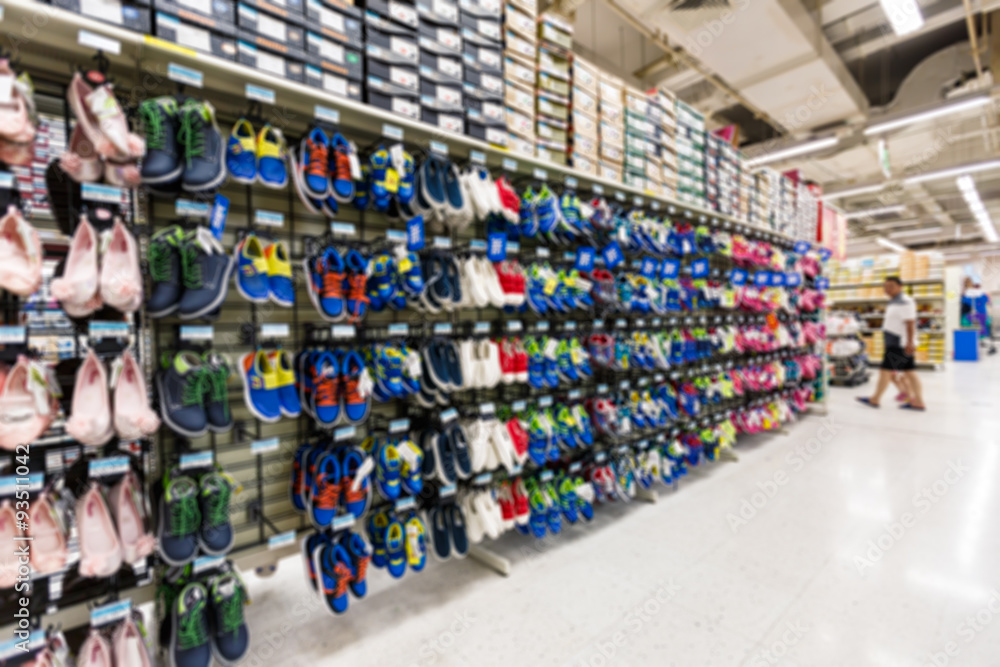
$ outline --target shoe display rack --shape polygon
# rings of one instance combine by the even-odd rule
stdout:
[[[367,567],[384,567],[394,577],[424,569],[427,558],[471,557],[506,575],[512,564],[487,546],[509,529],[539,538],[592,518],[609,500],[656,500],[656,484],[675,486],[688,469],[726,456],[738,434],[775,430],[823,396],[823,256],[810,245],[738,220],[532,157],[513,157],[489,144],[272,75],[45,5],[12,0],[4,6],[1,26],[44,26],[44,37],[26,37],[12,66],[35,80],[34,104],[54,129],[33,170],[48,173],[43,197],[26,175],[19,189],[23,237],[37,231],[41,282],[20,296],[4,291],[1,360],[14,367],[27,355],[53,395],[63,387],[63,399],[30,447],[31,499],[36,508],[47,493],[77,499],[68,539],[69,561],[36,567],[30,598],[32,643],[51,664],[67,649],[92,662],[137,642],[136,606],[157,599],[155,648],[188,665],[209,664],[212,650],[237,659],[248,641],[240,610],[249,593],[237,572],[271,572],[282,559],[305,553],[305,575],[334,615],[363,605]],[[121,262],[101,295],[114,311],[88,309],[79,257],[106,243],[102,265]],[[125,111],[97,128],[113,136],[83,152],[78,119],[101,108]],[[118,558],[78,564],[71,555],[94,554],[94,537],[116,537]],[[112,102],[76,109],[106,77],[114,82]],[[102,532],[77,531],[82,514],[108,516]],[[121,415],[111,436],[88,415]],[[141,271],[142,301],[135,302],[137,285],[114,280]],[[14,452],[2,475],[22,474]],[[57,135],[76,162],[53,149]]]

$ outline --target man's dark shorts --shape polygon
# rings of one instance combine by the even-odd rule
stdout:
[[[904,348],[899,346],[886,346],[881,366],[882,369],[892,371],[911,371],[915,369],[914,357],[906,355]]]

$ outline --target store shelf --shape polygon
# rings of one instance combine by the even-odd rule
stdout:
[[[485,155],[488,166],[500,168],[507,157],[517,162],[517,173],[532,176],[535,169],[544,169],[549,179],[564,181],[568,177],[575,178],[583,189],[596,185],[601,186],[609,198],[618,194],[657,203],[669,214],[681,214],[697,221],[730,228],[746,235],[788,246],[793,242],[788,235],[753,226],[746,222],[614,181],[591,175],[535,157],[516,154],[482,141],[397,115],[383,109],[340,97],[233,62],[199,52],[150,36],[126,30],[65,10],[27,0],[4,0],[5,14],[0,26],[9,31],[10,26],[41,25],[38,43],[26,42],[19,47],[31,53],[33,61],[45,61],[50,72],[66,71],[67,60],[80,62],[95,55],[94,47],[79,43],[82,30],[113,40],[104,53],[112,66],[134,72],[137,66],[158,85],[166,79],[165,63],[174,63],[203,73],[203,86],[215,95],[230,95],[245,99],[247,84],[265,87],[275,92],[274,113],[280,118],[294,119],[314,117],[317,104],[340,111],[341,126],[381,136],[384,123],[401,128],[407,141],[429,145],[431,141],[447,143],[451,154],[458,156],[477,150]]]
[[[830,308],[834,308],[838,305],[849,304],[863,304],[870,303],[887,304],[889,299],[883,298],[855,297],[843,299],[831,299]],[[945,296],[911,296],[915,301],[920,302],[942,301],[947,300]]]
[[[867,288],[880,287],[884,284],[884,280],[880,281],[859,283],[831,283],[830,289],[844,288],[848,289],[853,288]],[[945,278],[937,278],[913,280],[903,280],[903,285],[917,285],[943,283]]]

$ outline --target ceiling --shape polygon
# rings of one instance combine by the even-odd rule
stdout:
[[[827,200],[849,213],[887,206],[903,207],[892,214],[856,217],[849,224],[850,247],[857,252],[885,251],[873,241],[881,234],[906,247],[961,252],[1000,252],[1000,245],[987,244],[953,176],[914,184],[901,183],[908,177],[1000,158],[1000,85],[994,86],[990,62],[1000,68],[1000,38],[990,32],[1000,32],[1000,0],[917,0],[924,25],[901,38],[893,31],[880,0],[556,0],[557,9],[575,15],[575,51],[639,87],[664,86],[707,114],[713,127],[737,123],[743,152],[752,158],[799,146],[815,138],[837,137],[836,146],[768,164],[782,170],[797,168],[829,193],[885,184],[883,189]],[[949,103],[992,93],[992,103],[867,136],[863,131],[880,120],[894,120]],[[1000,167],[973,174],[981,199],[992,218],[1000,227]],[[978,70],[970,40],[970,25],[976,36],[979,59]]]

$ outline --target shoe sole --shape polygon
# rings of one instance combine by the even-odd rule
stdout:
[[[182,189],[188,192],[193,193],[204,192],[216,189],[225,182],[229,175],[225,166],[225,160],[227,149],[220,140],[220,153],[219,157],[220,171],[219,175],[210,182],[193,187],[188,186],[182,182]]]
[[[160,398],[160,410],[158,411],[163,422],[172,430],[176,433],[186,438],[193,439],[201,437],[207,434],[208,428],[201,432],[188,430],[176,424],[163,409],[164,399],[165,393],[162,386],[162,381],[159,372],[155,379],[157,394]]]
[[[143,185],[161,185],[165,183],[170,183],[175,181],[181,177],[184,171],[184,166],[181,164],[172,171],[160,176],[154,177],[147,177],[143,176],[141,180]]]
[[[151,318],[156,319],[162,318],[170,315],[176,312],[179,307],[179,303],[172,306],[159,311],[154,311],[146,310],[146,315]]]
[[[193,313],[183,314],[185,313],[178,313],[179,319],[186,320],[198,319],[207,315],[220,306],[226,299],[228,295],[230,277],[232,276],[234,266],[232,256],[229,257],[230,262],[228,274],[222,283],[222,287],[212,302]]]

